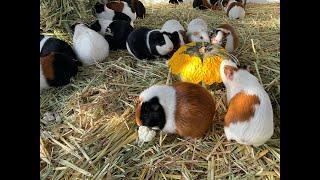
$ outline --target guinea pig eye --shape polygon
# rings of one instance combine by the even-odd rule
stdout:
[[[200,38],[201,39],[203,39],[202,35]]]

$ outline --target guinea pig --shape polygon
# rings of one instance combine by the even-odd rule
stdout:
[[[173,50],[174,46],[171,40],[172,33],[170,33],[156,29],[154,30],[148,28],[142,27],[140,28],[132,31],[129,35],[126,42],[126,46],[129,53],[135,57],[135,58],[140,60],[145,59],[149,60],[151,59],[155,59],[157,55],[158,56],[165,56],[167,55]]]
[[[227,50],[230,53],[237,49],[239,45],[239,38],[236,32],[232,26],[228,24],[223,24],[216,28],[215,31],[215,36],[212,36],[211,39],[211,43],[213,44],[217,44],[221,46]]]
[[[185,44],[186,36],[186,31],[182,25],[181,26],[180,22],[174,19],[173,19],[166,21],[162,27],[161,30],[164,31],[171,33],[178,32],[179,39],[179,43],[180,45],[184,45]]]
[[[129,6],[127,2],[123,1],[111,1],[107,3],[106,4],[105,8],[108,8],[114,10],[116,12],[120,12],[125,14],[130,17],[130,18],[132,22],[136,20],[137,16],[136,12]]]
[[[98,32],[102,35],[104,36],[106,34],[108,26],[113,22],[112,20],[104,19],[97,19],[97,20],[93,22],[90,26],[90,30],[91,29],[97,32]]]
[[[135,19],[136,18],[132,18],[126,14],[122,12],[115,11],[109,8],[105,5],[98,2],[99,3],[96,3],[93,9],[94,15],[99,19],[105,19],[114,21],[115,20],[122,20],[130,22],[130,23],[132,27],[134,26],[133,23]]]
[[[274,132],[273,117],[273,111],[270,99],[267,93],[259,82],[256,77],[249,73],[247,69],[238,68],[235,63],[229,60],[223,60],[220,67],[221,78],[226,88],[227,94],[228,109],[224,119],[224,131],[228,140],[234,140],[241,144],[260,146],[270,139]]]
[[[210,9],[214,10],[217,9],[219,0],[194,0],[193,3],[193,8],[199,8],[201,10]]]
[[[71,26],[74,27],[73,41],[74,51],[76,54],[78,58],[83,64],[88,65],[95,64],[96,62],[100,62],[106,59],[106,58],[109,54],[109,45],[107,41],[102,35],[95,31],[91,29],[86,25],[82,23],[81,23]]]
[[[40,34],[40,56],[43,56],[48,54],[52,52],[61,53],[62,53],[71,57],[71,58],[76,60],[77,59],[76,55],[73,50],[71,46],[66,42],[62,40],[49,36],[45,36]],[[81,63],[78,61],[77,63],[80,65]]]
[[[187,31],[188,40],[192,42],[210,42],[210,39],[208,33],[208,29],[207,25],[203,19],[197,18],[195,19],[194,19],[188,24]]]
[[[145,7],[141,1],[137,0],[120,0],[126,2],[129,6],[134,14],[135,12],[137,17],[138,18],[144,19],[143,18],[145,17],[146,11]]]
[[[129,35],[133,30],[133,28],[127,21],[117,20],[118,21],[113,21],[108,27],[108,32],[105,36],[105,38],[108,42],[110,47],[110,50],[125,49],[126,49],[126,41]]]
[[[145,126],[154,130],[160,130],[166,133],[175,133],[183,137],[190,138],[199,138],[203,136],[212,125],[215,113],[215,102],[211,94],[203,87],[196,84],[185,82],[178,82],[170,86],[164,85],[154,85],[143,91],[140,95],[136,107],[135,119],[138,126]]]
[[[70,79],[76,75],[78,71],[78,65],[77,60],[72,58],[71,56],[58,52],[51,52],[45,55],[41,56],[40,57],[40,90],[42,90],[51,87],[57,87],[66,85],[70,83]]]
[[[241,0],[240,1],[238,0],[239,1],[233,0],[229,0],[229,1],[226,7],[225,6],[225,10],[228,16],[229,17],[233,19],[240,19],[244,17],[245,15],[245,6],[242,2]]]

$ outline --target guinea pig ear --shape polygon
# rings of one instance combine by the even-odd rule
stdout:
[[[225,65],[224,69],[224,73],[227,78],[227,79],[232,81],[233,79],[234,72],[238,70],[237,68],[232,66],[226,65]]]

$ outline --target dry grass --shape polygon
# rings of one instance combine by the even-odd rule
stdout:
[[[167,4],[160,6],[148,6],[146,19],[136,21],[136,27],[145,26],[152,28],[160,28],[165,21],[172,18],[180,20],[184,25],[192,19],[198,17],[205,19],[211,28],[227,21],[234,26],[240,35],[241,45],[236,55],[240,62],[251,65],[254,74],[260,79],[270,96],[273,105],[275,117],[275,133],[271,140],[261,147],[256,148],[227,141],[223,132],[222,120],[226,111],[225,90],[221,85],[211,87],[211,91],[217,102],[218,115],[216,116],[215,123],[205,137],[196,141],[185,140],[174,135],[158,134],[153,142],[142,144],[137,143],[137,127],[134,122],[134,100],[143,89],[155,84],[164,84],[167,80],[168,69],[165,64],[165,59],[159,59],[152,62],[136,61],[125,51],[112,52],[107,60],[95,66],[83,67],[70,85],[60,88],[46,90],[41,93],[41,122],[40,153],[41,179],[191,179],[280,179],[280,75],[279,71],[280,61],[280,30],[279,4],[267,5],[257,5],[247,4],[247,10],[248,14],[244,20],[238,21],[229,20],[223,12],[200,11],[194,9],[189,5],[172,6]],[[63,0],[41,0],[41,28],[48,33],[70,42],[69,25],[75,21],[81,19],[87,22],[92,21],[91,7],[96,2]],[[43,119],[44,114],[49,111],[57,113],[60,119],[47,120]]]

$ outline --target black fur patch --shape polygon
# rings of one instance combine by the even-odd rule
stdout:
[[[176,30],[175,32],[167,34],[172,42],[174,46],[174,47],[173,51],[175,51],[179,49],[180,47],[180,43],[181,43],[180,41],[179,34]]]
[[[45,36],[40,34],[40,41],[44,38],[44,37]]]
[[[178,0],[169,0],[169,3],[174,4],[179,4]]]
[[[60,53],[54,53],[54,60],[52,65],[54,70],[54,79],[52,80],[47,80],[49,86],[56,87],[63,86],[69,84],[70,82],[71,77],[75,76],[77,74],[78,70],[78,66],[76,61],[71,57],[67,55]]]
[[[113,18],[113,21],[118,20],[123,20],[129,22],[131,22],[131,18],[127,15],[121,12],[115,12],[115,14]]]
[[[96,16],[97,12],[98,14],[104,11],[104,7],[105,5],[101,3],[97,2],[94,7],[92,11],[93,11],[93,15]]]
[[[136,7],[136,11],[137,17],[143,19],[145,17],[146,11],[146,10],[142,2],[138,1]]]
[[[130,33],[127,39],[127,42],[131,52],[135,55],[135,57],[142,60],[143,59],[148,59],[148,60],[156,58],[149,52],[146,42],[146,40],[148,32],[152,30],[151,29],[143,27],[140,28],[135,30]]]
[[[165,113],[165,112],[162,106],[159,102],[159,98],[157,97],[153,97],[153,98],[146,102],[143,102],[141,106],[141,110],[140,119],[142,121],[142,125],[145,126],[150,127],[154,127],[156,126],[160,128],[161,129],[163,129],[166,122]]]
[[[201,10],[208,9],[202,4],[202,0],[194,0],[193,3],[193,8],[199,8]]]
[[[100,26],[99,20],[97,20],[90,25],[90,29],[95,30],[93,31],[99,32],[101,29],[101,24]]]
[[[129,35],[133,30],[133,28],[129,23],[129,22],[121,20],[117,20],[119,21],[112,21],[114,22],[110,23],[109,28],[111,30],[112,36],[110,35],[105,35],[105,39],[108,41],[110,48],[110,50],[125,49],[126,49],[126,41]]]
[[[41,53],[40,51],[40,56],[44,56],[52,52],[58,53],[62,53],[67,55],[73,58],[73,59],[77,59],[75,54],[73,50],[69,44],[59,39],[55,38],[50,38],[48,39],[47,39],[42,48]]]
[[[156,46],[162,46],[166,44],[164,43],[166,43],[164,38],[164,34],[165,34],[167,33],[162,33],[159,31],[154,31],[150,33],[149,38],[149,42],[148,42],[150,46],[151,52],[152,54],[159,55],[159,54],[156,49]]]

